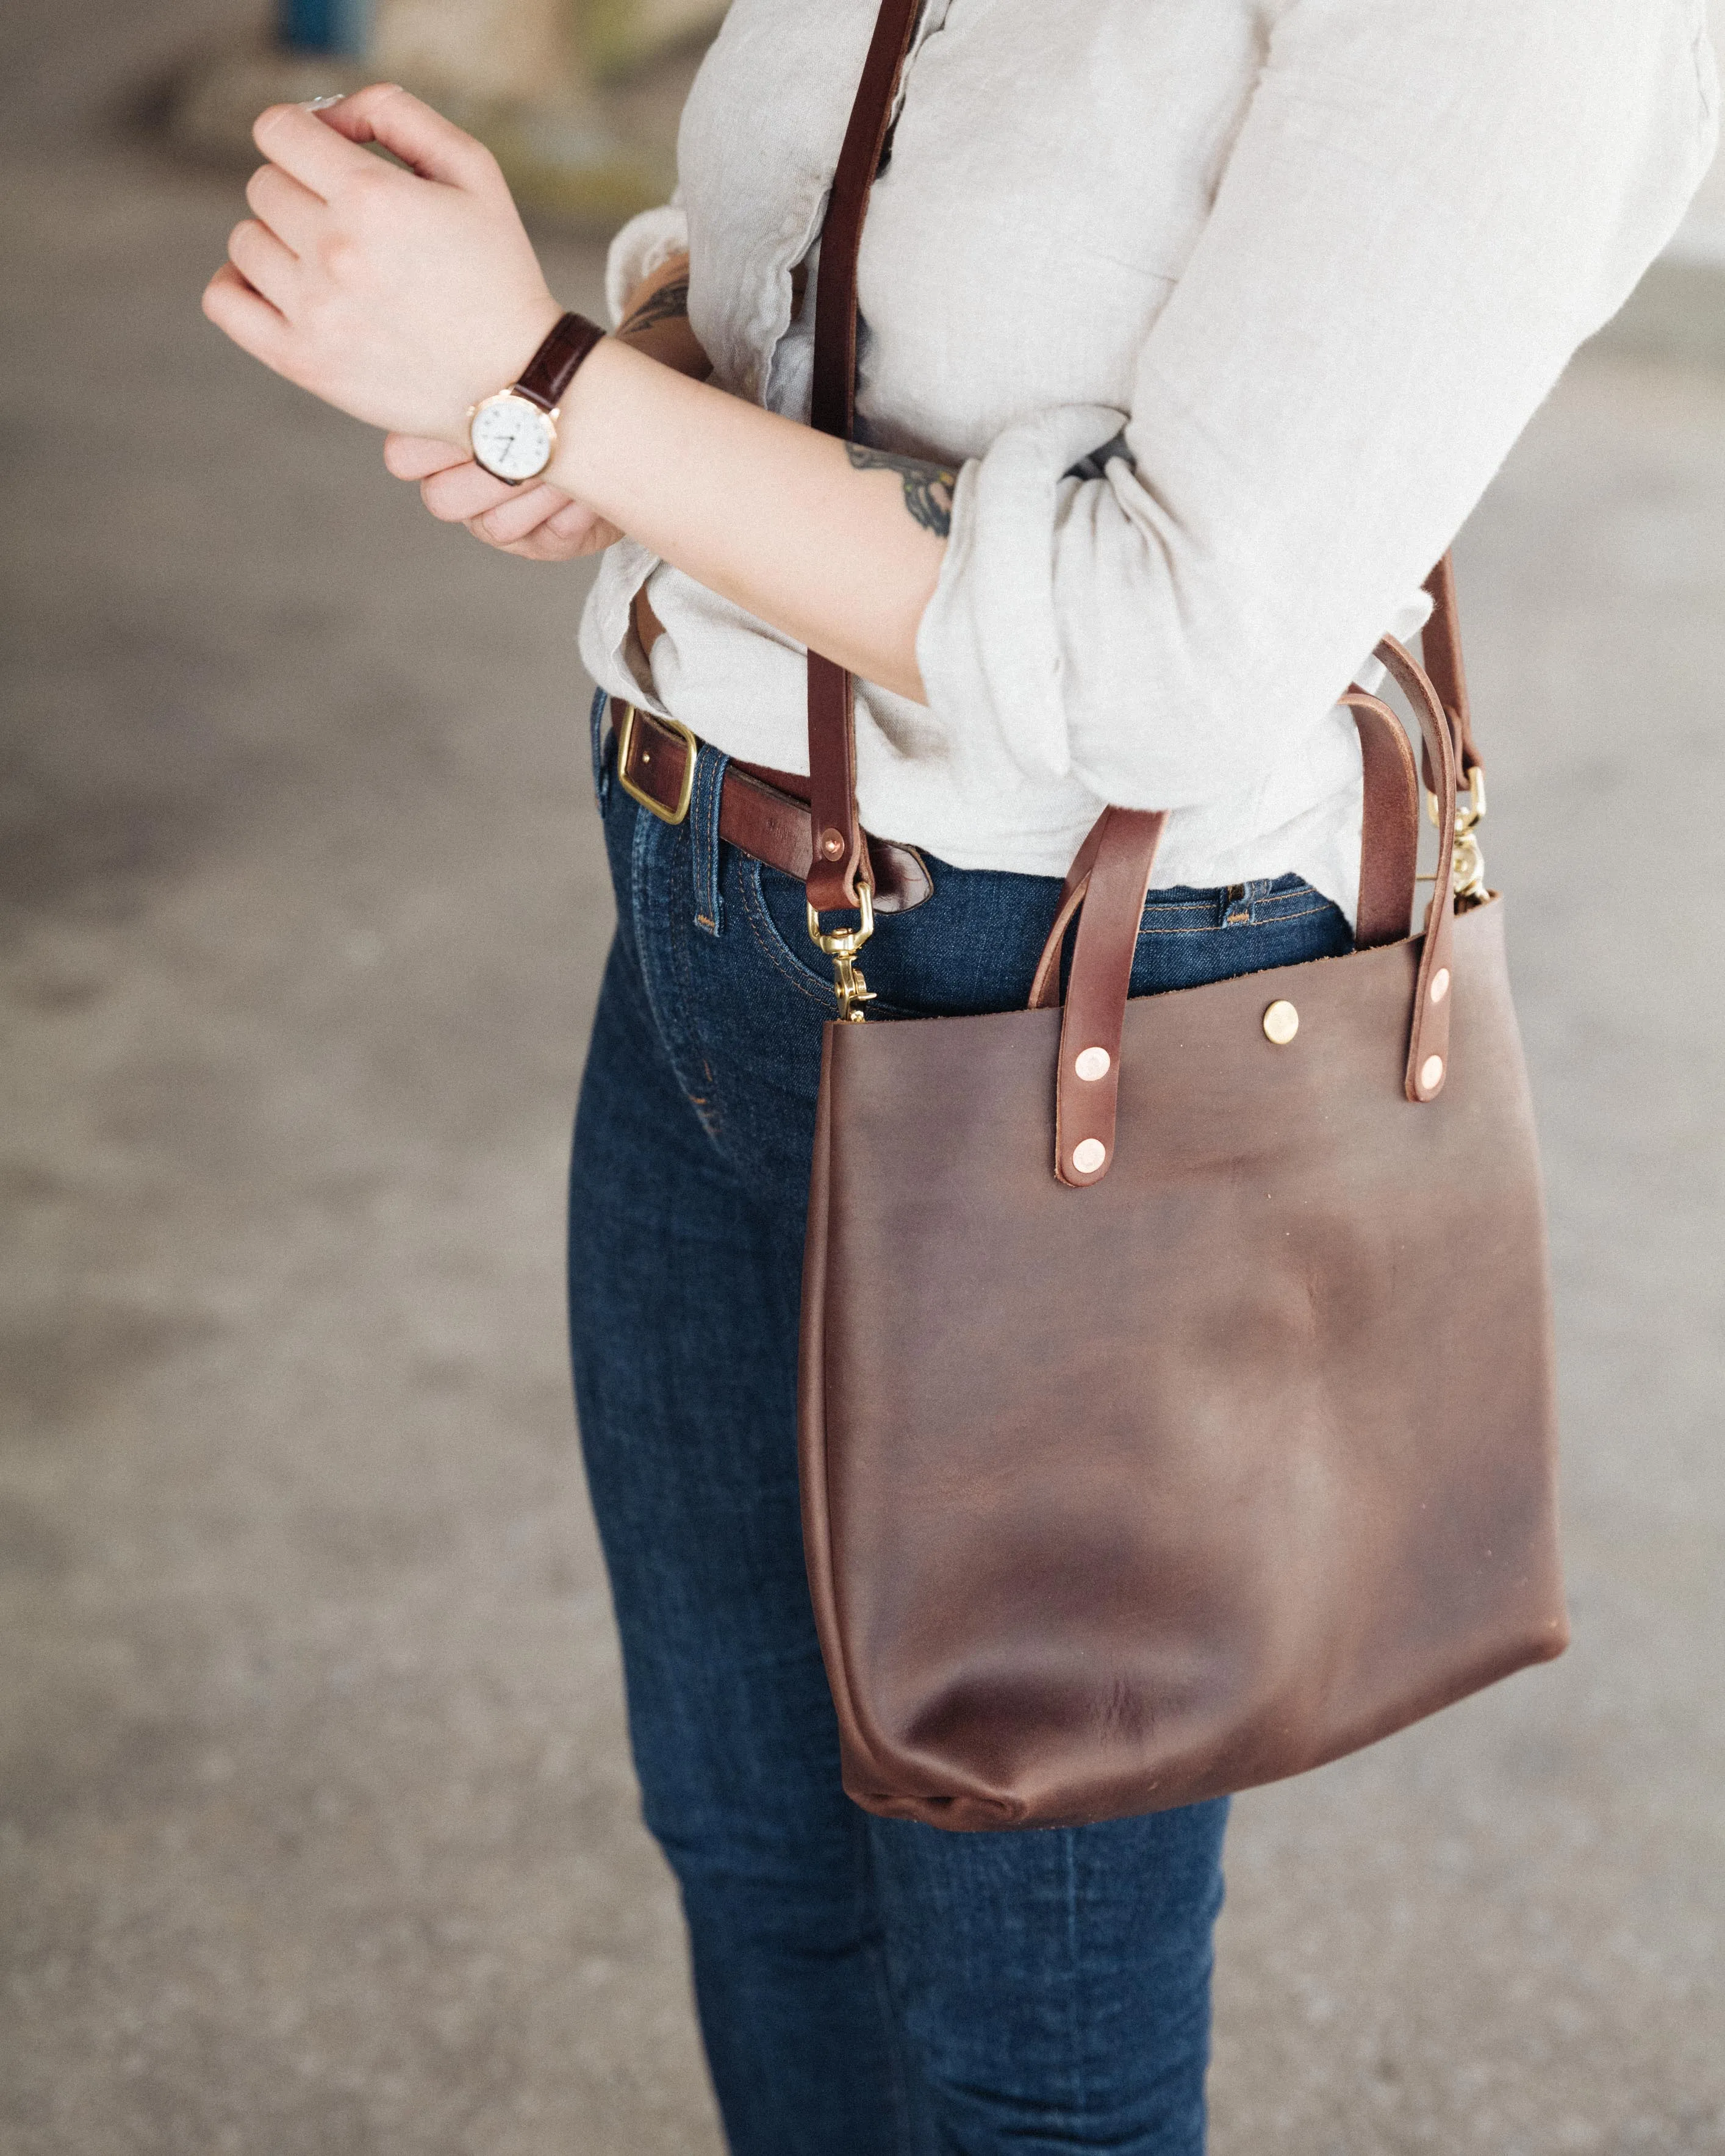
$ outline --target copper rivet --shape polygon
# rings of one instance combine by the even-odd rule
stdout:
[[[1430,1092],[1435,1090],[1443,1078],[1445,1068],[1443,1058],[1435,1054],[1426,1059],[1420,1068],[1420,1081],[1422,1091]]]
[[[1093,1137],[1082,1140],[1075,1147],[1072,1155],[1072,1165],[1076,1172],[1083,1174],[1091,1174],[1101,1168],[1106,1157],[1106,1148],[1101,1140]]]
[[[1106,1075],[1111,1067],[1111,1059],[1107,1050],[1099,1046],[1091,1046],[1081,1050],[1076,1057],[1074,1067],[1078,1078],[1086,1081],[1099,1081]]]
[[[835,829],[829,828],[823,833],[820,843],[820,850],[824,859],[835,860],[841,856],[845,850],[845,843],[841,833]]]
[[[1450,984],[1450,975],[1448,969],[1440,968],[1433,977],[1430,987],[1430,999],[1435,1004],[1441,1004],[1448,993]]]
[[[1276,1000],[1265,1010],[1261,1025],[1266,1038],[1275,1045],[1286,1045],[1291,1042],[1298,1032],[1300,1023],[1299,1013],[1294,1004],[1286,1000]]]

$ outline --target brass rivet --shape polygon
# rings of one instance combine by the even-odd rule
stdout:
[[[1279,999],[1270,1005],[1264,1013],[1261,1026],[1266,1037],[1273,1045],[1286,1045],[1291,1042],[1298,1032],[1300,1023],[1299,1014],[1293,1003]]]
[[[1433,977],[1430,987],[1430,999],[1435,1004],[1441,1004],[1448,993],[1450,984],[1450,976],[1449,969],[1440,968]]]
[[[1072,1155],[1072,1165],[1076,1172],[1084,1174],[1092,1173],[1101,1168],[1106,1157],[1106,1148],[1100,1140],[1092,1137],[1082,1140],[1075,1147]]]
[[[1433,1055],[1426,1059],[1420,1068],[1420,1082],[1421,1091],[1428,1093],[1434,1091],[1443,1080],[1445,1067],[1444,1061],[1441,1056]]]
[[[824,831],[820,842],[820,850],[823,857],[829,860],[839,859],[845,853],[845,842],[842,834],[836,829],[829,828]]]
[[[1091,1082],[1101,1080],[1106,1075],[1111,1067],[1111,1059],[1107,1050],[1099,1046],[1091,1046],[1081,1050],[1076,1059],[1074,1069],[1079,1079]]]

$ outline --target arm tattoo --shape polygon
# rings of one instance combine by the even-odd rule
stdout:
[[[689,284],[686,278],[671,280],[648,296],[620,325],[618,333],[621,336],[639,332],[668,320],[688,316]]]
[[[850,441],[845,445],[850,462],[855,470],[890,470],[901,474],[906,506],[915,521],[942,538],[949,536],[957,472],[936,463],[887,453]]]

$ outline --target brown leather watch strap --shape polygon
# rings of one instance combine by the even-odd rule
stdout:
[[[921,0],[882,0],[837,165],[821,234],[811,399],[811,424],[817,430],[848,439],[853,420],[857,319],[857,261],[869,193],[880,162],[896,90],[920,12]],[[848,671],[813,651],[808,663],[808,711],[811,798],[816,852],[807,884],[809,903],[819,911],[852,910],[859,906],[857,883],[867,880],[868,869],[856,800],[854,690]]]
[[[555,409],[574,376],[606,333],[598,325],[575,311],[566,311],[549,332],[513,387],[516,393],[548,412]]]

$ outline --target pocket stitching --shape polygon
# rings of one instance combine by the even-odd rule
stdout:
[[[805,968],[787,945],[770,913],[762,889],[762,862],[744,853],[739,881],[745,910],[757,942],[773,966],[803,993],[819,1003],[829,1017],[836,1017],[838,1004],[835,989],[810,968]],[[870,1006],[870,1015],[878,1018],[908,1019],[920,1015],[878,997]]]
[[[760,886],[762,864],[751,856],[744,855],[739,880],[746,912],[757,942],[774,968],[804,995],[819,1004],[830,1015],[837,1011],[837,993],[809,969],[803,969],[788,950],[767,908]]]
[[[1316,906],[1303,908],[1298,912],[1263,913],[1256,921],[1234,923],[1236,927],[1270,928],[1332,911],[1341,911],[1327,900]],[[1140,927],[1137,937],[1186,935],[1224,932],[1231,924],[1213,921],[1196,926],[1153,927],[1147,924]]]

